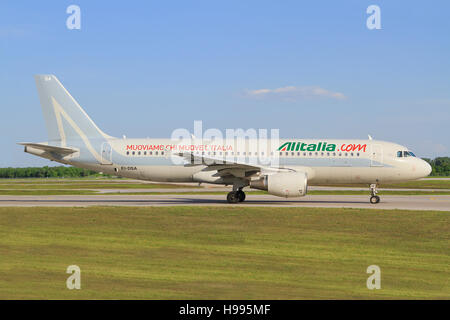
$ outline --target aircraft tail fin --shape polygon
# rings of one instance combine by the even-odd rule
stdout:
[[[67,145],[67,141],[73,139],[80,139],[84,140],[94,138],[102,138],[106,139],[111,137],[100,130],[76,101],[54,75],[36,75],[35,79],[49,138],[49,144],[64,147]]]

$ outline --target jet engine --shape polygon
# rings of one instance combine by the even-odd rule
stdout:
[[[307,192],[307,174],[304,172],[282,172],[264,176],[260,179],[251,181],[249,187],[262,190],[267,190],[269,194],[270,194],[282,197],[298,197],[305,196]]]

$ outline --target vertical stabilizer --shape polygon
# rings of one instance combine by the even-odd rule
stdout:
[[[87,140],[99,138],[108,139],[110,137],[101,131],[54,75],[36,75],[35,79],[39,96],[48,133],[50,144],[65,147],[70,140]]]

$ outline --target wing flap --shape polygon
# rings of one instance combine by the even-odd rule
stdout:
[[[290,169],[276,168],[264,166],[256,164],[241,162],[237,160],[232,160],[224,158],[207,157],[187,152],[182,153],[173,153],[183,158],[188,162],[184,166],[207,166],[201,171],[218,171],[213,176],[219,177],[230,176],[241,178],[248,178],[259,173],[266,172],[293,171]]]

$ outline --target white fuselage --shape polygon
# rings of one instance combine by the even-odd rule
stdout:
[[[253,164],[263,162],[263,166],[277,170],[286,168],[307,173],[309,185],[359,183],[369,184],[412,180],[427,176],[431,170],[430,166],[424,161],[413,156],[398,156],[409,149],[395,143],[373,140],[356,140],[300,139],[279,140],[279,144],[271,144],[270,139],[263,147],[256,141],[249,140],[240,147],[237,142],[233,144],[217,145],[205,142],[180,146],[169,139],[112,139],[97,146],[101,159],[87,161],[83,154],[91,151],[81,148],[80,152],[66,157],[60,162],[128,178],[162,182],[203,182],[221,184],[233,184],[233,180],[216,175],[217,171],[213,170],[202,164],[192,165],[186,161],[174,163],[173,158],[177,152],[190,152],[201,157],[218,159],[245,164]]]

